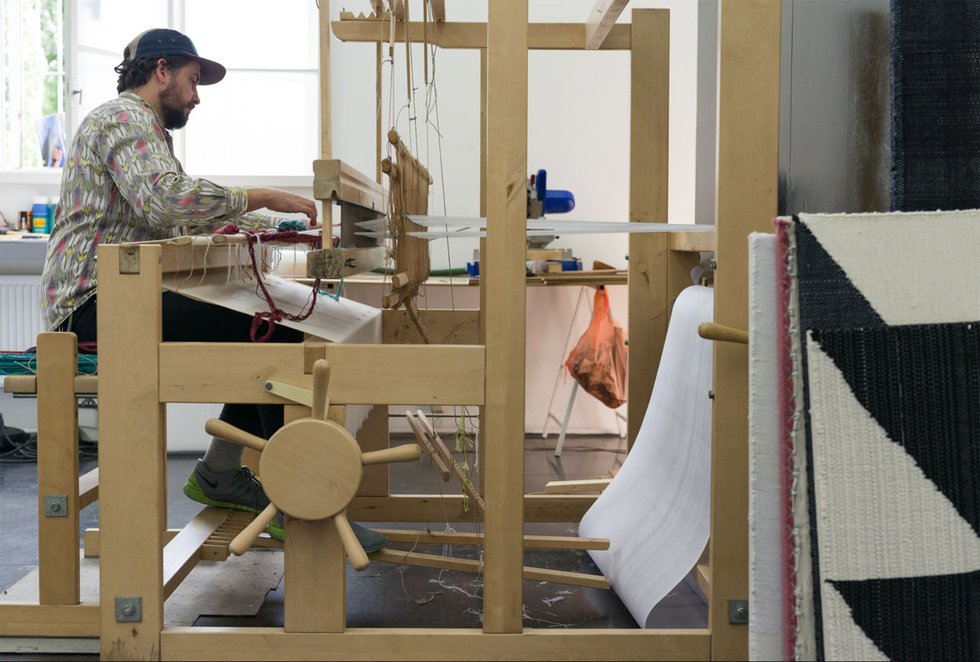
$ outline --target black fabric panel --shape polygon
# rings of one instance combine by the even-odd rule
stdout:
[[[969,209],[980,207],[980,0],[892,0],[892,173],[892,210],[919,211]]]
[[[880,651],[893,660],[980,660],[980,570],[969,573],[935,576],[850,581],[828,580],[850,607],[853,619]]]
[[[902,326],[860,330],[812,330],[813,337],[842,373],[855,397],[885,431],[891,441],[901,446],[980,536],[980,376],[980,327],[979,323]]]
[[[802,329],[825,328],[879,328],[886,324],[861,292],[852,283],[842,268],[829,254],[803,222],[796,222],[795,226],[797,270],[799,286],[799,304]]]

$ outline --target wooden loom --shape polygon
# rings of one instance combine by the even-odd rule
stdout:
[[[525,497],[522,473],[524,426],[524,202],[507,193],[525,184],[527,48],[633,47],[631,219],[660,220],[666,216],[667,12],[637,9],[630,26],[604,21],[627,3],[599,0],[600,20],[588,26],[527,25],[527,0],[491,4],[488,27],[447,23],[431,26],[433,44],[480,49],[486,145],[481,191],[489,222],[481,317],[485,342],[470,346],[273,346],[160,343],[160,247],[100,247],[100,340],[105,347],[99,375],[102,527],[102,605],[40,609],[34,617],[53,622],[47,633],[58,634],[57,620],[100,635],[103,657],[154,659],[372,658],[425,659],[723,659],[746,657],[746,627],[728,622],[729,601],[747,597],[746,508],[746,356],[743,348],[726,344],[716,348],[709,625],[707,630],[632,631],[523,629],[521,620],[522,522],[578,520],[593,497]],[[262,387],[271,377],[309,390],[315,361],[325,357],[332,363],[331,403],[473,404],[485,407],[483,457],[486,514],[485,617],[483,630],[411,629],[362,630],[344,628],[343,547],[332,525],[291,519],[287,525],[286,574],[305,581],[286,585],[285,628],[163,628],[163,606],[174,568],[166,563],[163,409],[165,402],[283,402]],[[747,325],[746,234],[767,228],[776,206],[776,151],[778,119],[779,3],[762,0],[721,0],[720,42],[717,322],[742,329]],[[631,356],[635,367],[631,371],[631,440],[651,389],[641,378],[660,354],[670,301],[683,282],[690,259],[669,248],[685,239],[635,235],[630,242]],[[348,507],[351,518],[366,520],[416,520],[442,517],[432,498],[361,494]],[[368,21],[343,21],[334,28],[341,39],[378,41],[378,25]],[[119,602],[140,599],[140,621],[117,618]],[[132,486],[159,498],[149,507],[130,498]],[[329,5],[321,1],[322,36],[328,36]],[[16,634],[5,617],[22,611],[3,609],[4,634]],[[303,416],[307,407],[289,406],[290,417]],[[330,70],[326,46],[321,71]],[[325,155],[329,157],[329,130],[325,129]]]

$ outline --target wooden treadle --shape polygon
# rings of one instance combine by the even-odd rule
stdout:
[[[202,560],[223,561],[227,559],[229,555],[228,545],[255,517],[255,513],[233,510],[229,514],[223,524],[207,539],[202,547]],[[267,537],[260,537],[253,543],[254,547],[282,548],[282,543]]]

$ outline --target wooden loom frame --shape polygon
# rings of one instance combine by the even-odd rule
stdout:
[[[102,653],[105,658],[271,658],[566,659],[704,659],[745,658],[747,628],[728,624],[727,601],[747,597],[746,353],[743,347],[718,344],[715,357],[709,629],[672,631],[592,630],[524,630],[521,619],[521,535],[526,513],[542,512],[523,494],[522,475],[508,470],[523,462],[524,200],[527,101],[526,92],[527,49],[541,39],[566,47],[577,39],[575,30],[526,29],[527,0],[492,3],[484,44],[486,155],[484,196],[489,228],[482,290],[486,345],[446,347],[201,345],[160,343],[160,247],[100,247],[100,339],[104,348],[99,376],[102,527],[102,605],[99,612]],[[332,403],[399,403],[425,395],[427,402],[485,406],[486,565],[484,630],[426,629],[343,630],[343,557],[338,542],[318,523],[291,522],[287,530],[287,576],[302,576],[307,581],[286,591],[286,628],[163,628],[165,512],[163,405],[170,401],[275,402],[261,386],[271,376],[308,387],[311,362],[326,355],[333,364]],[[747,324],[747,233],[766,229],[776,210],[776,146],[778,138],[779,3],[775,0],[721,0],[716,321],[743,329]],[[634,43],[631,219],[662,220],[666,214],[666,14],[661,10],[635,11],[631,36]],[[631,354],[639,364],[655,365],[665,332],[671,280],[680,273],[667,237],[631,237]],[[117,623],[115,599],[141,597],[142,621]],[[442,31],[479,48],[480,29],[461,32],[446,24]],[[426,505],[409,500],[397,508],[406,519],[424,517]],[[131,499],[132,486],[161,497],[149,508]],[[362,501],[364,515],[384,509],[380,499]],[[625,26],[616,26],[607,42],[623,43]],[[634,412],[647,400],[631,385]],[[626,3],[599,0],[597,7],[611,10]],[[321,26],[329,19],[327,2],[321,2]],[[514,72],[525,72],[524,85],[514,84]],[[485,371],[485,383],[470,378]],[[640,422],[630,421],[631,439]]]

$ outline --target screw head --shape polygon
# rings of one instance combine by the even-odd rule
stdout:
[[[123,607],[121,611],[124,616],[132,616],[134,613],[134,609],[132,605],[128,604]]]
[[[53,512],[60,512],[61,508],[61,504],[57,502],[53,502],[49,504],[49,510]]]

